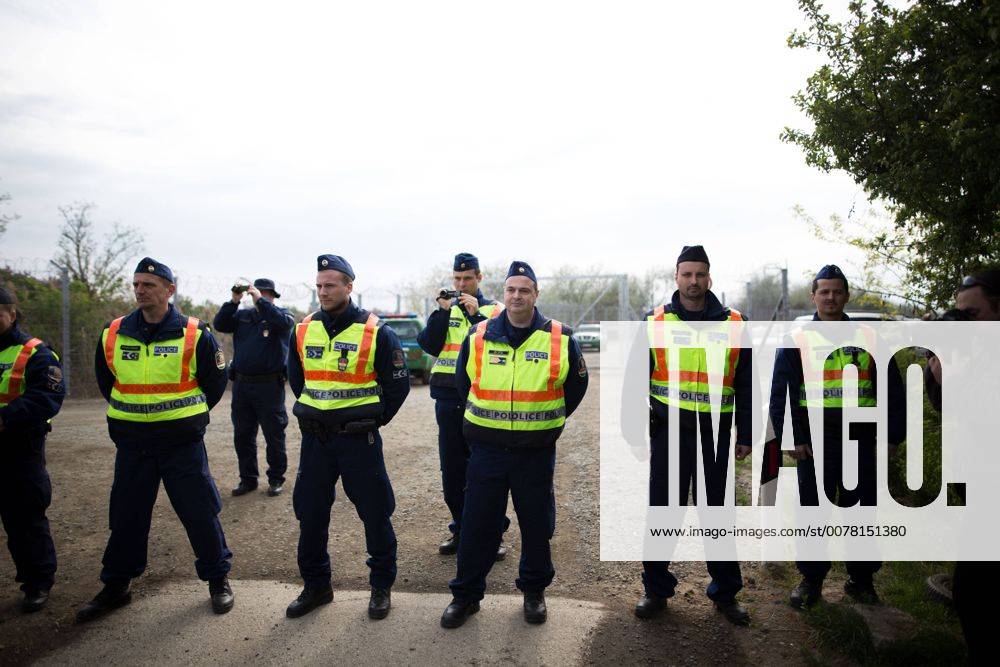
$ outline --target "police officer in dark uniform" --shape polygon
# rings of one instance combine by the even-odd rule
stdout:
[[[462,252],[455,256],[453,266],[453,289],[462,293],[456,299],[437,298],[439,309],[429,315],[426,326],[418,336],[418,342],[424,351],[437,358],[430,374],[430,396],[435,399],[435,415],[439,430],[438,437],[440,465],[444,498],[452,517],[449,527],[451,536],[439,545],[439,554],[454,555],[458,549],[466,483],[466,473],[470,452],[462,430],[464,405],[455,387],[456,363],[461,344],[471,328],[479,322],[496,316],[502,309],[502,305],[485,297],[479,287],[482,277],[478,258],[474,254]],[[496,558],[499,562],[506,556],[506,548],[501,541]],[[509,518],[504,522],[509,527]]]
[[[516,586],[524,594],[523,613],[527,623],[544,623],[548,616],[543,593],[555,575],[549,543],[555,528],[554,468],[556,455],[555,446],[565,422],[583,399],[589,379],[582,353],[569,328],[544,316],[535,308],[538,292],[536,275],[527,263],[515,260],[509,268],[504,291],[504,310],[498,317],[478,323],[460,347],[455,385],[465,405],[463,431],[471,449],[456,575],[450,583],[453,598],[440,619],[444,628],[457,628],[478,610],[504,529],[504,513],[509,492],[521,529],[522,549]]]
[[[100,578],[105,587],[76,614],[78,623],[95,619],[131,601],[130,580],[141,575],[147,565],[147,544],[152,512],[161,480],[174,509],[185,528],[196,556],[195,567],[199,578],[208,582],[213,611],[220,614],[230,611],[235,600],[227,577],[232,559],[218,516],[222,503],[209,469],[203,436],[209,421],[209,410],[220,400],[226,387],[225,360],[207,324],[181,314],[169,301],[175,291],[171,269],[148,256],[140,261],[134,273],[133,287],[138,309],[105,325],[95,352],[95,371],[100,391],[108,402],[108,432],[117,449],[109,512],[111,533],[104,555]]]
[[[50,420],[58,413],[64,398],[64,387],[60,363],[51,349],[19,328],[16,298],[7,290],[0,287],[0,460],[4,473],[4,483],[0,485],[0,514],[8,539],[8,547],[16,568],[15,581],[20,582],[24,597],[20,608],[27,613],[39,611],[48,600],[56,569],[56,554],[45,512],[51,501],[51,484],[45,465],[44,446]]]
[[[686,506],[690,493],[697,493],[696,475],[698,450],[715,450],[711,412],[701,412],[690,402],[710,393],[710,387],[687,392],[690,401],[668,384],[664,368],[659,368],[656,351],[639,345],[635,352],[647,358],[651,381],[650,472],[649,502],[651,506],[669,506],[669,415],[672,402],[677,403],[679,426],[680,503]],[[738,312],[724,306],[711,291],[710,262],[702,245],[684,246],[677,259],[675,277],[677,288],[670,302],[645,314],[646,321],[738,321],[744,319]],[[742,348],[738,355],[730,386],[722,388],[724,400],[730,398],[729,409],[720,411],[717,438],[719,463],[713,466],[705,465],[706,493],[710,503],[719,502],[720,491],[724,489],[733,422],[736,426],[736,459],[742,459],[750,454],[752,431],[750,402],[753,381],[749,348]],[[743,584],[739,563],[731,561],[711,561],[706,564],[711,580],[706,592],[716,609],[735,625],[749,624],[749,612],[735,599]],[[638,618],[652,618],[664,611],[666,600],[674,595],[678,579],[669,571],[669,561],[644,561],[642,579],[645,592],[633,611]]]
[[[229,377],[233,381],[231,409],[236,454],[239,462],[240,482],[232,491],[232,496],[241,496],[254,490],[258,487],[257,439],[258,423],[262,429],[266,443],[268,495],[275,496],[282,492],[287,462],[285,447],[285,431],[288,421],[285,405],[285,373],[288,351],[288,333],[295,322],[284,308],[277,307],[273,302],[280,297],[272,280],[260,277],[247,290],[253,302],[253,308],[237,310],[244,291],[234,289],[231,300],[222,306],[213,321],[216,331],[233,334],[234,357],[229,369]]]
[[[385,466],[379,427],[389,423],[403,403],[409,391],[409,377],[401,344],[396,334],[373,314],[357,307],[350,298],[355,273],[345,258],[327,253],[317,258],[317,294],[322,309],[306,317],[292,332],[287,370],[290,386],[297,399],[293,409],[302,433],[300,460],[293,495],[293,507],[300,526],[297,561],[305,584],[302,593],[287,607],[287,617],[296,618],[332,601],[331,564],[328,551],[329,523],[338,478],[364,524],[371,590],[368,614],[371,619],[385,619],[391,608],[390,590],[396,578],[397,541],[390,519],[396,505],[392,488]]]
[[[834,350],[822,349],[812,350],[806,336],[801,339],[808,349],[800,349],[791,344],[777,350],[773,376],[769,412],[776,436],[780,439],[784,423],[786,396],[799,397],[790,406],[799,486],[802,504],[812,506],[820,504],[810,429],[804,363],[808,363],[816,375],[822,374],[824,387],[830,384],[829,377],[840,370],[840,363],[826,359]],[[822,408],[824,476],[822,488],[833,491],[840,506],[852,506],[860,500],[874,504],[876,493],[876,442],[864,440],[858,441],[859,480],[855,489],[845,489],[842,479],[842,408],[843,390],[839,394],[819,399]],[[812,284],[811,299],[816,308],[812,321],[846,321],[851,319],[844,311],[850,297],[848,279],[837,265],[826,265],[817,273]],[[900,372],[894,360],[890,358],[888,368],[888,439],[891,457],[905,438],[905,390]],[[822,584],[831,567],[830,561],[797,561],[796,566],[803,578],[790,594],[790,604],[797,608],[810,607],[822,599]],[[876,561],[845,562],[849,577],[844,587],[845,593],[857,602],[875,605],[879,600],[872,578],[883,563]],[[874,406],[877,393],[877,368],[863,347],[852,347],[850,361],[858,367],[858,406]]]

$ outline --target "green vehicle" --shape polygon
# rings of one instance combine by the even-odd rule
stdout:
[[[411,375],[420,378],[422,384],[429,384],[431,369],[434,363],[434,358],[423,351],[417,343],[417,337],[419,333],[425,326],[424,320],[414,313],[396,313],[379,315],[386,325],[393,329],[399,338],[405,354],[407,367]]]

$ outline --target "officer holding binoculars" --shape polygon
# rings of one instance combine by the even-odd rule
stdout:
[[[462,431],[464,404],[455,387],[456,362],[461,345],[474,325],[481,321],[497,316],[503,309],[503,305],[484,297],[479,287],[482,277],[478,257],[466,252],[455,255],[453,267],[453,290],[442,289],[436,299],[440,309],[429,315],[425,329],[418,335],[418,343],[425,352],[437,358],[431,372],[430,385],[431,397],[435,399],[435,415],[439,428],[438,445],[444,497],[452,517],[449,527],[451,535],[439,545],[439,554],[454,555],[458,549],[466,483],[466,471],[471,452]],[[495,559],[503,560],[507,549],[501,542]],[[509,518],[505,523],[505,531],[509,523]]]
[[[285,430],[288,420],[285,404],[285,369],[288,353],[288,333],[295,321],[285,309],[274,304],[280,296],[272,279],[258,278],[252,285],[238,284],[233,286],[231,299],[220,308],[213,321],[216,331],[233,335],[234,358],[227,372],[232,383],[231,417],[234,428],[234,444],[239,464],[240,482],[232,491],[232,496],[243,496],[258,487],[257,436],[259,424],[266,442],[268,496],[275,496],[282,492],[287,462],[285,447]],[[253,308],[239,309],[242,298],[248,292],[253,302]]]

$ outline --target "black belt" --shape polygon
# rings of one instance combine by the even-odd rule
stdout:
[[[378,430],[378,422],[374,419],[364,419],[351,421],[340,424],[325,424],[316,420],[310,419],[299,418],[298,422],[301,432],[320,437],[330,437],[331,435],[369,433]]]
[[[234,379],[238,381],[250,383],[260,383],[280,381],[284,381],[285,377],[284,373],[280,372],[256,375],[246,375],[238,372],[234,372]]]

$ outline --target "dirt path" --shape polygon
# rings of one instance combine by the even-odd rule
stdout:
[[[712,608],[703,593],[708,581],[703,565],[680,563],[674,567],[681,583],[667,614],[655,621],[639,622],[630,612],[641,591],[639,563],[600,562],[598,554],[599,514],[598,464],[599,374],[596,355],[588,355],[593,374],[587,399],[571,420],[559,444],[556,480],[557,526],[553,549],[557,573],[551,594],[602,603],[611,612],[590,636],[586,655],[591,663],[662,662],[681,664],[731,663],[748,664],[764,660],[803,661],[799,646],[808,642],[808,627],[786,606],[787,577],[770,574],[754,563],[743,568],[747,586],[742,597],[755,615],[751,629],[733,629]],[[102,401],[69,401],[56,421],[47,449],[54,496],[49,514],[60,564],[51,604],[38,615],[22,616],[17,607],[20,598],[7,550],[0,555],[0,589],[6,592],[0,607],[0,663],[25,663],[69,642],[85,630],[73,624],[73,612],[99,589],[98,575],[107,533],[107,510],[115,449],[108,439]],[[438,556],[436,548],[447,532],[448,512],[441,498],[433,404],[427,387],[414,383],[409,399],[391,425],[383,431],[387,464],[398,504],[393,520],[399,539],[399,574],[396,591],[447,593],[447,581],[454,576],[454,558]],[[291,490],[297,468],[300,437],[295,423],[288,427],[289,481],[285,495],[270,499],[261,491],[236,499],[228,494],[238,480],[227,397],[214,410],[206,441],[212,470],[225,501],[221,518],[234,558],[232,577],[300,584],[295,558],[298,527],[291,508]],[[133,585],[139,596],[153,596],[164,584],[194,579],[193,555],[181,526],[162,491],[154,511],[147,573]],[[336,589],[367,590],[367,575],[362,528],[353,507],[339,488],[331,525],[330,543]],[[513,594],[519,550],[516,521],[507,535],[512,555],[493,569],[488,592]],[[835,579],[828,582],[832,592],[838,584]]]

